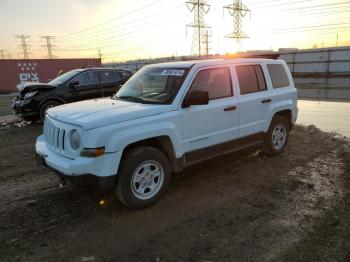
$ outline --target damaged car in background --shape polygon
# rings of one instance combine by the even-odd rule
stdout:
[[[47,83],[27,83],[17,86],[19,93],[13,100],[11,104],[11,108],[15,114],[27,120],[35,120],[39,118],[44,120],[46,110],[48,109],[63,104],[96,98],[112,96],[130,77],[133,71],[117,69],[109,68],[89,68],[87,69],[77,69],[67,72]]]

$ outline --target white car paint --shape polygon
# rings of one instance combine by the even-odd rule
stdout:
[[[85,101],[59,106],[48,110],[45,121],[44,134],[37,138],[36,149],[37,153],[44,157],[47,165],[66,175],[73,176],[87,173],[102,177],[117,174],[123,150],[132,143],[150,138],[164,136],[170,139],[176,158],[181,158],[184,154],[192,151],[261,132],[267,132],[269,125],[274,114],[282,110],[291,110],[292,114],[291,124],[295,123],[297,116],[297,92],[293,83],[292,77],[284,61],[263,59],[235,59],[231,60],[209,60],[168,63],[149,65],[155,67],[187,67],[191,69],[172,103],[168,105],[146,104],[113,100],[109,98]],[[227,65],[230,69],[234,96],[210,101],[208,105],[191,106],[187,108],[182,108],[182,103],[197,72],[205,68],[221,67]],[[266,91],[245,95],[240,94],[239,84],[235,70],[235,65],[252,64],[262,65],[268,89]],[[266,65],[271,63],[278,63],[283,65],[287,72],[290,86],[283,88],[273,89]],[[105,146],[105,154],[97,158],[89,158],[80,156],[81,150],[85,148],[96,148]],[[81,134],[81,147],[74,151],[70,145],[70,134],[74,129]],[[234,105],[238,107],[236,111],[224,112],[223,108]],[[260,103],[263,98],[272,98],[272,102],[265,104]],[[64,143],[64,149],[60,142]]]

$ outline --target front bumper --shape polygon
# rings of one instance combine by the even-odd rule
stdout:
[[[106,153],[102,156],[94,158],[83,157],[79,157],[72,159],[59,155],[51,151],[47,146],[43,134],[37,138],[36,145],[36,151],[38,155],[39,161],[46,167],[52,170],[61,176],[71,180],[78,179],[83,179],[87,177],[94,177],[94,179],[102,179],[100,180],[108,179],[109,176],[114,178],[117,173],[118,168],[122,153],[121,151],[110,153]]]
[[[11,103],[11,108],[12,110],[16,115],[24,117],[25,116],[31,116],[38,115],[39,113],[36,108],[36,103],[34,100],[30,99],[23,99],[25,100],[20,99],[18,96],[14,98]]]

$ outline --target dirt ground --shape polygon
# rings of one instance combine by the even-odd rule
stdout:
[[[204,261],[350,261],[350,140],[338,135],[324,133],[312,126],[296,126],[292,132],[287,150],[281,156],[267,157],[255,148],[217,158],[197,165],[179,174],[174,175],[169,190],[157,204],[142,210],[130,210],[123,207],[110,194],[76,189],[68,186],[59,188],[58,181],[52,172],[39,169],[36,165],[34,151],[35,138],[42,132],[42,125],[23,123],[19,125],[0,125],[1,150],[0,155],[0,261]]]

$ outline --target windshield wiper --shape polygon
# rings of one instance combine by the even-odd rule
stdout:
[[[145,103],[145,100],[141,99],[141,98],[130,96],[116,96],[116,99],[119,100],[127,100],[139,103]]]

